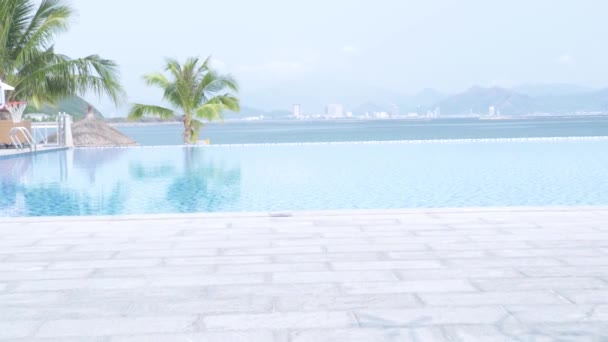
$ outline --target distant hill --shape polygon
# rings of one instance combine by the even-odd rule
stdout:
[[[586,93],[590,93],[596,91],[592,88],[572,84],[560,83],[553,84],[526,84],[515,87],[510,90],[521,94],[526,95],[533,97],[556,96],[564,96],[577,95]]]
[[[73,97],[67,98],[58,102],[56,106],[44,105],[38,109],[29,104],[26,109],[25,113],[44,113],[52,115],[56,115],[60,112],[64,112],[69,114],[73,116],[76,121],[84,117],[89,103],[77,95]],[[104,119],[103,115],[95,108],[94,109],[95,114],[98,119]]]
[[[429,108],[440,107],[442,115],[487,114],[490,106],[494,106],[503,115],[518,115],[538,113],[561,114],[571,114],[579,112],[608,112],[608,89],[587,91],[583,91],[584,88],[568,87],[549,87],[542,91],[537,88],[537,93],[548,94],[553,89],[554,94],[533,96],[498,87],[489,88],[479,87],[473,87],[464,92],[451,96]]]
[[[527,114],[534,106],[534,99],[528,96],[517,93],[507,89],[498,87],[487,88],[475,86],[464,92],[449,97],[444,100],[437,103],[434,107],[439,107],[442,114],[460,115],[473,113],[474,114],[486,114],[490,106],[493,106],[500,110],[501,114],[512,115]]]

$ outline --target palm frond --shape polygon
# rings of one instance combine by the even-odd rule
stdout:
[[[15,91],[9,94],[11,100],[22,100],[29,101],[38,106],[44,103],[53,104],[65,97],[84,94],[91,92],[100,96],[106,95],[116,103],[125,95],[119,81],[118,67],[114,62],[95,55],[75,59],[55,53],[53,43],[58,35],[68,30],[74,11],[67,0],[0,0],[0,76],[16,87]]]
[[[155,116],[164,119],[170,119],[175,117],[175,113],[173,110],[160,106],[149,105],[139,104],[133,104],[130,109],[128,116],[130,120],[140,119],[145,116]]]

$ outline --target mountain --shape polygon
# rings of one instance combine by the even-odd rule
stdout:
[[[557,83],[553,84],[526,84],[515,87],[510,90],[515,92],[533,97],[556,96],[564,96],[577,95],[594,92],[593,88],[576,85],[572,84],[562,83]]]
[[[323,80],[315,79],[300,79],[296,81],[286,81],[276,86],[262,90],[254,91],[242,90],[241,95],[242,103],[254,108],[280,108],[291,112],[292,104],[300,104],[304,114],[308,115],[323,114],[327,104],[334,103],[343,104],[345,111],[352,111],[356,116],[372,110],[363,110],[371,103],[381,111],[390,112],[396,105],[400,112],[414,111],[418,108],[432,105],[447,96],[434,89],[426,89],[416,94],[409,94],[398,89],[385,88],[363,83],[350,83],[339,80]]]
[[[48,105],[44,105],[38,109],[31,105],[26,108],[25,113],[44,113],[48,114],[55,115],[60,112],[64,112],[73,116],[75,121],[83,118],[86,113],[87,108],[90,104],[79,96],[74,96],[62,100],[58,102],[56,106]],[[95,108],[93,108],[97,119],[104,119],[104,116]]]
[[[449,97],[427,108],[440,107],[442,115],[487,114],[490,106],[494,106],[503,115],[518,115],[538,113],[557,114],[573,114],[579,112],[608,112],[608,88],[600,90],[583,91],[587,88],[572,86],[551,86],[543,89],[537,88],[537,93],[550,94],[534,96],[499,87],[487,88],[477,86],[471,88],[464,92]]]
[[[504,88],[497,87],[487,88],[476,86],[465,91],[447,98],[435,104],[433,107],[439,107],[442,114],[454,115],[475,114],[484,114],[488,113],[489,107],[493,106],[504,115],[516,115],[529,113],[529,110],[534,107],[534,99],[528,96],[520,94]]]
[[[535,111],[537,112],[563,114],[581,112],[608,112],[608,88],[600,90],[584,93],[561,96],[556,95],[536,97],[535,101]]]

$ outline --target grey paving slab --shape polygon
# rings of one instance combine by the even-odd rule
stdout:
[[[163,334],[113,337],[108,340],[108,342],[271,342],[276,341],[274,334],[270,331],[247,331],[245,332],[208,332],[184,334]]]
[[[599,341],[608,338],[608,234],[608,208],[475,208],[412,210],[316,212],[296,212],[286,217],[273,217],[260,213],[43,218],[6,218],[0,228],[0,339],[14,342],[35,341],[270,341],[274,342],[315,341]]]
[[[359,342],[427,342],[450,342],[441,329],[437,327],[421,327],[408,329],[397,328],[375,329],[364,328],[358,329],[342,329],[320,330],[309,330],[293,332],[290,337],[292,342],[336,342],[340,341]]]
[[[377,328],[382,327],[413,327],[428,326],[450,324],[495,324],[508,317],[509,313],[505,311],[502,307],[497,306],[493,307],[457,308],[428,308],[372,310],[354,310],[358,323],[363,327]]]
[[[341,285],[345,293],[350,294],[371,294],[394,293],[414,293],[437,292],[476,292],[479,290],[471,284],[467,279],[439,279],[437,280],[414,280],[404,281],[382,282],[349,282]]]
[[[208,316],[203,319],[205,326],[210,329],[239,330],[270,329],[294,329],[317,328],[337,328],[358,327],[357,322],[352,314],[348,312],[312,312],[253,314],[229,315]]]
[[[32,335],[36,330],[42,323],[41,321],[16,321],[18,322],[10,321],[0,321],[0,339],[5,339],[24,338]]]
[[[88,337],[133,334],[158,333],[169,333],[173,332],[178,333],[193,331],[195,327],[197,316],[158,316],[156,317],[120,317],[92,319],[53,320],[45,322],[34,335],[37,337],[47,337],[51,338],[58,337]]]

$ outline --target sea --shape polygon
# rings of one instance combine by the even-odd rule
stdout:
[[[303,121],[290,120],[276,121],[232,121],[208,124],[200,131],[199,140],[208,140],[210,144],[258,144],[281,143],[380,141],[474,139],[540,138],[545,137],[583,137],[608,136],[608,116],[597,116],[593,117],[543,117],[512,119],[443,119],[421,120],[329,120]],[[181,145],[183,126],[178,123],[162,124],[120,125],[115,127],[135,140],[141,145],[147,146],[160,145]]]

